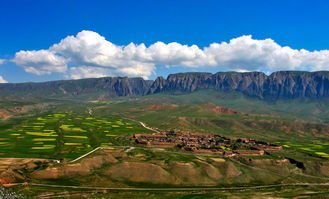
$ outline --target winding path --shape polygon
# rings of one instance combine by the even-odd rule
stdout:
[[[93,151],[88,152],[85,154],[75,159],[68,162],[69,163],[73,163],[91,154],[97,151],[98,150],[104,148],[102,147],[98,147],[92,150]]]
[[[138,121],[143,127],[149,130],[153,131],[157,133],[161,133],[159,131],[147,126],[146,125],[146,124],[140,121]]]

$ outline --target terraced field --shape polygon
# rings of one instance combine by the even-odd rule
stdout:
[[[93,149],[100,146],[123,145],[127,144],[128,141],[125,136],[131,134],[141,132],[148,132],[148,130],[144,128],[138,123],[118,118],[93,117],[89,115],[81,115],[71,112],[58,112],[51,114],[32,118],[22,124],[10,129],[3,130],[0,134],[0,157],[31,157],[54,158],[73,158]]]
[[[301,152],[309,154],[314,155],[320,156],[324,158],[329,158],[329,143],[318,142],[314,143],[308,143],[298,144],[291,142],[276,142],[276,144],[279,144],[286,148],[291,148]]]

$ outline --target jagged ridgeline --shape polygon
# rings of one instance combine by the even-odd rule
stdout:
[[[0,96],[28,96],[51,97],[84,97],[89,99],[94,98],[98,99],[103,98],[123,96],[138,96],[166,92],[191,92],[206,89],[212,89],[220,91],[233,91],[240,92],[248,96],[255,97],[267,100],[286,99],[307,98],[315,99],[320,98],[329,97],[329,71],[310,72],[294,71],[279,71],[268,76],[261,72],[248,72],[244,73],[232,72],[219,72],[215,74],[207,73],[181,73],[169,75],[167,79],[159,77],[155,80],[145,80],[141,78],[113,77],[95,78],[76,80],[70,80],[56,81],[37,83],[16,83],[0,84]]]

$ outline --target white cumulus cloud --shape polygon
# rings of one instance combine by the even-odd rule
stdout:
[[[87,77],[118,76],[139,76],[147,78],[155,72],[157,65],[163,65],[169,67],[175,67],[177,66],[199,68],[207,67],[218,68],[218,71],[228,70],[243,71],[262,71],[271,72],[279,70],[328,70],[329,58],[329,50],[311,51],[303,49],[293,49],[287,46],[281,46],[272,39],[267,39],[259,40],[253,39],[251,35],[242,36],[231,40],[229,42],[213,43],[206,47],[201,48],[196,45],[189,46],[175,42],[169,43],[157,42],[148,46],[144,44],[137,44],[131,43],[125,46],[121,46],[114,44],[95,32],[91,31],[81,31],[75,36],[69,36],[45,50],[31,51],[23,51],[17,52],[13,60],[16,64],[21,66],[28,72],[41,75],[56,72],[64,73],[69,77],[74,79]],[[67,71],[67,65],[71,66]]]
[[[71,67],[67,76],[69,78],[74,79],[91,78],[95,78],[102,77],[111,76],[111,75],[110,71],[104,68],[94,67],[85,66],[82,66],[78,67]]]
[[[1,75],[0,77],[0,83],[8,83]]]
[[[220,43],[214,43],[203,49],[208,59],[212,62],[209,66],[233,70],[245,70],[249,71],[256,70],[265,70],[269,71],[286,70],[328,70],[329,56],[328,50],[316,51],[311,52],[304,49],[298,50],[285,46],[284,48],[271,39],[257,40],[253,39],[250,35],[246,36],[243,36],[233,39],[228,43],[224,42]]]
[[[99,67],[107,68],[108,73],[115,75],[134,76],[140,76],[146,78],[150,76],[154,71],[155,68],[154,63],[147,62],[147,56],[145,52],[146,48],[144,44],[136,45],[132,43],[126,46],[118,46],[108,41],[97,33],[90,31],[83,31],[74,36],[69,36],[67,37],[57,44],[51,46],[49,50],[58,53],[77,66],[88,66],[90,67],[95,66],[96,74],[100,71]]]
[[[62,57],[57,55],[53,52],[48,50],[39,50],[37,51],[21,51],[17,52],[14,59],[13,60],[16,64],[23,67],[25,71],[31,73],[39,75],[50,74],[56,72],[62,73],[66,71],[67,69],[67,65],[66,60]]]

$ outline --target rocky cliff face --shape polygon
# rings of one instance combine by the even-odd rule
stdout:
[[[280,72],[276,72],[268,76],[260,72],[249,72],[245,73],[229,72],[220,72],[215,74],[205,73],[186,73],[169,75],[166,80],[161,77],[155,81],[148,92],[148,94],[163,92],[191,92],[203,89],[213,89],[221,91],[237,91],[249,96],[257,97],[263,99],[283,99],[306,98],[314,98],[329,97],[329,72],[304,72],[282,71]]]
[[[259,72],[249,72],[245,73],[231,72],[220,72],[215,74],[207,73],[181,73],[169,75],[167,79],[159,76],[155,81],[138,78],[116,77],[95,78],[78,80],[55,81],[40,83],[0,84],[0,96],[18,96],[63,97],[81,97],[94,98],[100,96],[106,97],[129,96],[138,96],[164,92],[191,92],[204,89],[212,89],[220,91],[237,91],[249,96],[255,97],[268,100],[306,98],[315,98],[329,97],[329,72],[325,71],[315,72],[306,72],[283,71],[273,73],[269,76]]]
[[[288,98],[312,98],[329,97],[329,72],[312,72],[314,73],[306,72],[277,72],[270,75],[265,82],[263,86],[263,97]]]

